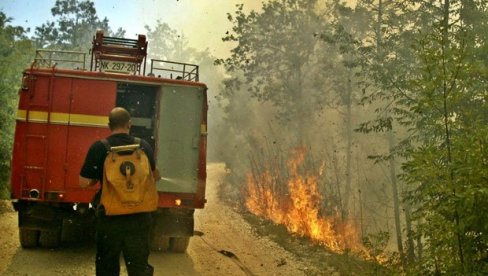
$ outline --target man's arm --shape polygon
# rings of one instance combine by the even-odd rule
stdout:
[[[85,188],[95,185],[98,181],[95,179],[86,178],[81,176],[79,176],[79,183],[80,187]]]
[[[79,180],[79,187],[86,188],[94,185],[98,182],[100,182],[103,177],[103,173],[102,170],[106,152],[105,147],[99,140],[91,145],[86,155],[85,160],[82,167],[80,171]]]

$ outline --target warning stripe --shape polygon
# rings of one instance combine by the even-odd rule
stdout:
[[[51,112],[41,111],[34,111],[20,110],[20,108],[17,112],[17,117],[15,118],[19,121],[39,123],[45,123],[67,125],[81,126],[102,127],[107,127],[108,121],[108,116],[102,116],[82,114],[68,113]]]

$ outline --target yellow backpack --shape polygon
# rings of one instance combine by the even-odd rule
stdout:
[[[121,146],[111,147],[106,139],[101,140],[107,149],[107,155],[104,164],[104,177],[100,203],[104,206],[106,215],[121,215],[156,211],[159,198],[148,157],[141,148],[139,138],[135,138],[136,144]]]

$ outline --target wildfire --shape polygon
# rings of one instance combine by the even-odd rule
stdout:
[[[303,165],[305,161],[306,153],[305,148],[296,148],[291,152],[291,157],[287,163],[288,175],[287,179],[281,179],[275,169],[268,168],[258,173],[250,171],[247,175],[247,189],[246,208],[256,215],[267,218],[277,224],[284,225],[288,231],[297,235],[309,238],[315,242],[325,246],[335,252],[343,252],[346,248],[356,251],[360,251],[361,245],[355,224],[343,220],[337,210],[333,216],[325,216],[320,213],[322,197],[318,189],[318,178],[324,170],[323,164],[317,173],[306,170]],[[283,184],[279,182],[286,182],[287,186],[283,188]]]

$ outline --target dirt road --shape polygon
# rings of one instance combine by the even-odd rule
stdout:
[[[195,213],[195,229],[199,234],[191,239],[189,247],[186,254],[164,253],[153,253],[150,257],[150,262],[155,268],[155,275],[278,275],[306,275],[302,270],[305,266],[292,255],[267,238],[260,238],[253,234],[249,225],[235,212],[230,208],[220,203],[217,194],[221,180],[225,172],[223,164],[210,164],[208,168],[207,197],[208,202],[205,209],[199,210]],[[66,244],[56,249],[41,249],[27,250],[20,248],[17,229],[17,217],[15,213],[7,202],[1,202],[0,209],[0,275],[36,275],[40,276],[65,275],[94,275],[94,264],[95,248],[93,243]],[[126,275],[125,268],[121,261],[122,275]]]

